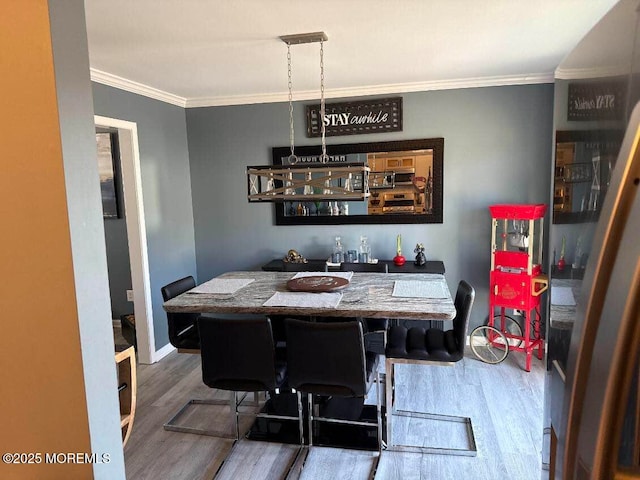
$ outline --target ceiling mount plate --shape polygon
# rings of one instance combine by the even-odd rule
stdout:
[[[312,32],[314,33],[309,33],[288,35],[280,36],[280,40],[289,45],[303,44],[308,43],[317,43],[323,41],[327,41],[328,39],[327,35],[323,32]]]

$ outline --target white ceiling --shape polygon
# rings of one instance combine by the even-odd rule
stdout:
[[[279,40],[280,35],[323,31],[329,36],[324,45],[326,97],[343,97],[477,86],[549,82],[562,59],[614,4],[614,0],[216,0],[85,0],[92,80],[184,106],[226,105],[283,101],[287,99],[286,45]],[[317,99],[319,95],[319,44],[292,45],[294,99]]]

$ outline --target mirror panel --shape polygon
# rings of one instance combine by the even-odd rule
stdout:
[[[327,145],[327,153],[331,159],[327,165],[338,165],[347,162],[365,162],[370,166],[369,183],[370,197],[364,201],[310,202],[290,201],[274,204],[277,225],[352,224],[443,223],[443,138],[413,140],[335,145]],[[296,154],[302,163],[317,163],[321,150],[321,146],[296,147]],[[275,147],[272,152],[273,165],[286,164],[291,147]],[[360,176],[352,179],[355,188],[363,180]]]
[[[554,195],[553,224],[592,222],[597,221],[598,215],[608,187],[611,175],[621,143],[623,132],[619,130],[577,130],[573,131],[556,131],[556,148],[553,191]]]

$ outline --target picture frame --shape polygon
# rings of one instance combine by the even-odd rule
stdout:
[[[390,212],[389,214],[373,214],[373,203],[388,192],[371,185],[375,178],[375,167],[369,175],[369,188],[372,194],[365,202],[353,202],[349,214],[333,215],[315,209],[312,201],[308,205],[311,214],[302,216],[291,212],[293,205],[301,202],[274,202],[275,224],[279,226],[290,225],[329,225],[352,224],[418,224],[443,223],[443,189],[444,137],[406,140],[327,145],[327,152],[330,158],[329,166],[333,163],[338,164],[350,161],[363,161],[375,154],[387,154],[395,152],[408,153],[431,152],[432,161],[430,173],[430,192],[428,196],[429,209],[423,208],[421,213]],[[313,146],[300,146],[296,148],[297,158],[314,163],[322,151],[318,144]],[[283,165],[290,154],[290,147],[273,147],[272,152],[272,165]],[[406,178],[400,179],[400,172],[405,168],[399,168],[395,178],[396,185],[410,179]],[[354,212],[357,203],[361,205],[360,209],[365,211],[358,213]],[[414,188],[409,186],[405,190]],[[389,193],[395,190],[390,188]]]
[[[113,132],[96,132],[97,156],[103,212],[103,219],[114,219],[121,218],[118,195],[118,158],[117,154],[118,150],[118,144],[117,133]]]

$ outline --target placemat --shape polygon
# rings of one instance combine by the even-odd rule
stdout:
[[[448,296],[443,284],[438,282],[410,281],[395,281],[392,296],[397,297],[428,298],[447,298]]]
[[[551,304],[558,306],[575,306],[576,304],[574,296],[571,287],[564,287],[552,286],[551,291]]]
[[[342,293],[338,292],[310,293],[304,292],[276,292],[273,296],[266,301],[262,306],[282,306],[291,307],[314,308],[336,308],[342,299]]]
[[[198,286],[189,291],[189,293],[200,294],[232,294],[247,285],[248,285],[256,280],[252,278],[215,278]]]

